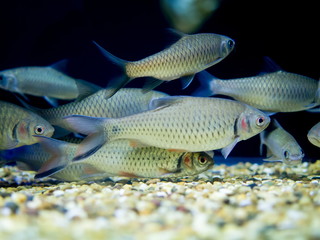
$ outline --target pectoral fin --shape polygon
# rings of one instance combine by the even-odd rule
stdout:
[[[147,79],[143,87],[143,88],[142,92],[144,93],[148,92],[162,84],[165,81],[154,78],[151,78],[151,77]]]
[[[235,146],[240,140],[240,139],[238,136],[233,142],[221,150],[221,152],[225,159],[226,159],[232,150]]]
[[[183,98],[183,96],[171,96],[173,97],[168,97],[158,98],[152,99],[149,104],[149,110],[153,110],[165,107],[167,107],[174,104],[181,102]]]
[[[181,77],[182,87],[184,89],[188,87],[192,81],[195,75],[193,74],[191,75]]]

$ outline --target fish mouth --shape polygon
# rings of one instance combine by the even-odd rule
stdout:
[[[290,158],[286,158],[284,161],[284,163],[291,166],[298,165],[301,163],[304,156],[304,154],[300,155],[302,154],[298,154],[296,155],[291,155]]]

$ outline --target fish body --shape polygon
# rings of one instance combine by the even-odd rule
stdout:
[[[261,151],[262,149],[262,145],[267,145],[267,159],[263,159],[266,161],[280,161],[288,165],[296,165],[301,163],[304,156],[304,154],[301,148],[297,142],[292,135],[282,128],[280,124],[274,119],[272,126],[260,134],[261,144]]]
[[[185,153],[169,152],[165,150],[152,147],[140,148],[132,148],[127,140],[119,140],[105,145],[94,154],[81,161],[71,162],[77,149],[78,145],[48,138],[42,138],[40,140],[42,147],[38,144],[18,149],[6,153],[2,153],[2,156],[6,156],[21,162],[31,170],[38,171],[37,177],[43,177],[51,175],[51,177],[61,180],[68,181],[88,180],[99,179],[115,176],[156,178],[161,177],[179,177],[195,175],[207,170],[213,166],[213,158],[205,153]]]
[[[309,141],[314,145],[318,147],[320,147],[320,122],[319,122],[310,129],[307,136]]]
[[[189,35],[181,33],[177,33],[181,38],[169,47],[157,53],[137,61],[126,61],[118,58],[112,55],[97,44],[101,52],[109,59],[118,65],[123,69],[124,75],[123,79],[117,79],[117,82],[113,83],[110,87],[115,92],[133,79],[140,77],[151,77],[159,80],[155,80],[148,86],[145,87],[148,89],[152,89],[164,81],[169,81],[182,78],[184,86],[184,88],[188,86],[196,73],[210,67],[224,59],[233,49],[235,44],[233,40],[228,37],[222,35],[210,33],[205,33]]]
[[[52,67],[48,66],[46,67],[22,67],[5,70],[0,72],[0,88],[21,94],[29,94],[35,96],[54,98],[68,100],[76,99],[76,98],[88,95],[100,89],[99,87],[81,80],[77,80],[59,71]]]
[[[224,80],[214,78],[206,73],[202,74],[202,82],[206,84],[206,85],[194,95],[206,96],[219,94],[229,96],[237,100],[259,109],[272,112],[291,112],[300,111],[312,108],[320,104],[318,85],[318,81],[308,77],[293,73],[282,71],[275,71],[277,72],[268,73],[252,77]]]
[[[29,145],[37,142],[39,140],[32,135],[39,135],[44,136],[51,137],[55,129],[45,120],[36,114],[32,112],[20,107],[10,103],[0,101],[0,150],[7,149],[15,148],[24,145]]]
[[[54,108],[37,110],[37,113],[48,121],[53,125],[61,127],[65,129],[70,130],[69,126],[63,119],[64,116],[75,114],[95,117],[118,118],[134,114],[148,110],[149,103],[153,99],[168,96],[167,94],[156,91],[151,91],[144,94],[141,89],[133,88],[125,88],[120,90],[111,98],[105,98],[105,96],[109,94],[110,90],[107,89],[101,90],[80,101],[70,103]]]
[[[65,120],[75,131],[89,136],[85,140],[81,150],[79,152],[85,153],[90,151],[102,144],[111,140],[122,139],[130,139],[133,145],[147,145],[177,151],[191,152],[208,151],[222,148],[226,151],[225,158],[238,141],[245,140],[257,134],[267,127],[270,120],[268,116],[260,111],[237,101],[215,98],[185,97],[167,97],[153,100],[151,103],[152,110],[126,117],[113,119],[97,118],[92,118],[84,116],[74,116],[66,117]]]

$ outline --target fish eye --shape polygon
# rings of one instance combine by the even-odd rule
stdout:
[[[229,48],[233,48],[234,46],[234,41],[230,40],[229,39],[227,43],[229,47]]]
[[[44,129],[46,129],[42,126],[39,125],[34,128],[34,133],[38,135],[42,135],[44,133]]]
[[[257,118],[256,121],[256,125],[259,126],[259,127],[264,125],[265,119],[263,116],[261,116]]]
[[[289,152],[288,151],[284,151],[284,156],[286,159],[289,158]]]
[[[206,164],[207,160],[208,159],[203,156],[200,156],[198,160],[199,160],[199,163],[203,165]]]

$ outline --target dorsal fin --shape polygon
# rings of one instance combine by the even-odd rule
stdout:
[[[260,70],[260,74],[264,74],[273,72],[282,71],[284,70],[269,57],[265,56],[266,57],[263,57],[264,62],[261,72]]]

